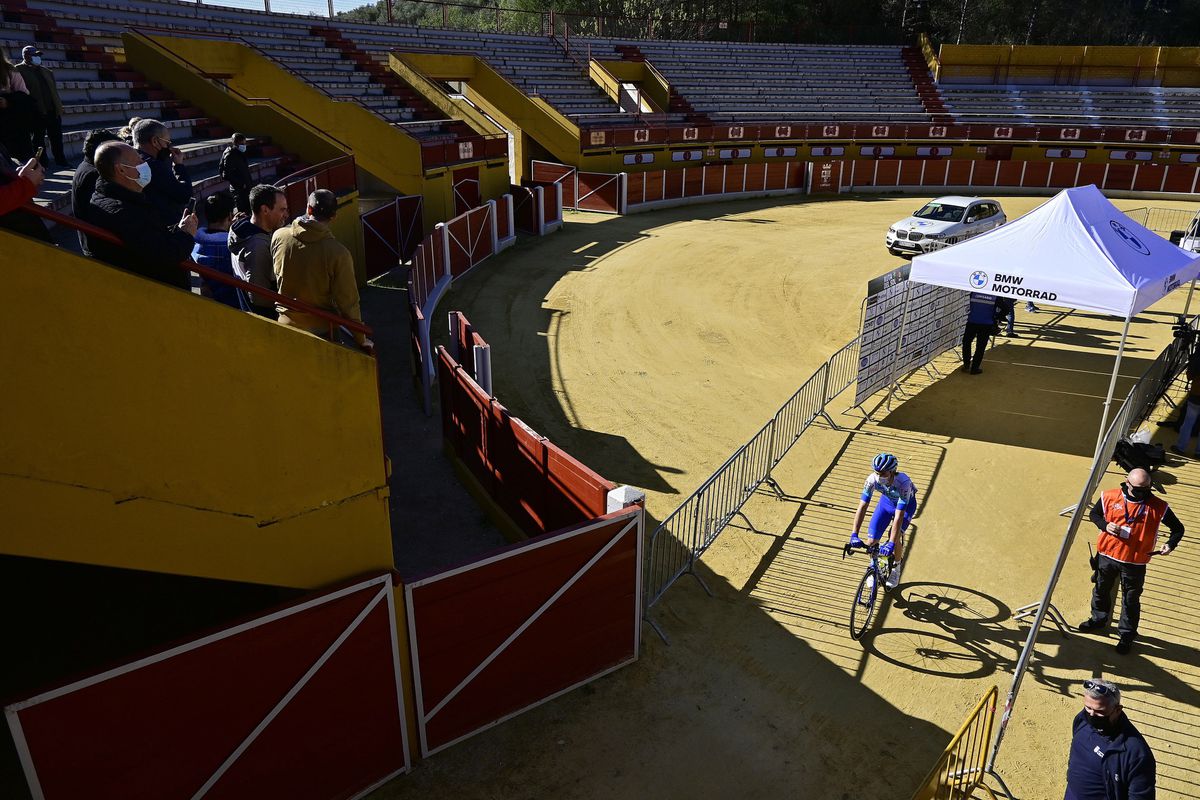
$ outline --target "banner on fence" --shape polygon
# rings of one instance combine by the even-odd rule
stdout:
[[[909,372],[926,364],[958,343],[966,322],[969,292],[909,282],[910,264],[870,280],[862,316],[858,370],[854,405],[860,405],[878,391],[890,385]]]

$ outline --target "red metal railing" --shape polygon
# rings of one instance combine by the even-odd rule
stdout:
[[[339,327],[369,337],[373,334],[371,328],[365,324],[344,318],[330,312],[207,267],[202,266],[189,259],[178,264],[180,270],[197,273],[206,280],[236,288],[259,297],[264,297],[287,308],[319,318],[328,323],[331,339],[335,339]],[[107,230],[30,202],[23,207],[27,211],[55,223],[117,246],[123,246],[122,240]]]
[[[356,188],[357,180],[355,164],[352,156],[342,156],[301,170],[274,182],[284,193],[287,199],[289,211],[294,215],[302,214],[306,206],[308,194],[318,189],[329,189],[337,194]]]

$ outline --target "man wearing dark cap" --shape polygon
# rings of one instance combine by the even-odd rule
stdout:
[[[64,167],[70,166],[64,154],[61,122],[63,107],[57,88],[53,72],[42,64],[42,51],[33,46],[25,46],[22,51],[22,62],[16,65],[36,106],[37,114],[33,136],[35,146],[44,139],[49,139],[49,148],[53,153],[57,166]],[[42,164],[48,164],[49,160],[44,155]]]
[[[271,242],[272,259],[279,293],[354,321],[362,322],[359,298],[352,253],[334,238],[330,225],[337,212],[337,199],[333,192],[319,188],[308,196],[306,214],[274,232]],[[279,322],[325,337],[330,335],[328,323],[323,319],[278,305]],[[356,342],[361,348],[369,350],[374,346],[362,333],[354,332]]]

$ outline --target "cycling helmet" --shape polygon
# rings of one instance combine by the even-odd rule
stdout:
[[[875,472],[884,472],[897,470],[898,464],[898,460],[895,455],[888,453],[881,453],[874,458],[872,463],[872,467]]]

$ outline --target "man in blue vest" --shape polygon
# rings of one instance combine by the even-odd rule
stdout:
[[[1075,718],[1067,771],[1067,783],[1064,800],[1154,800],[1156,793],[1156,762],[1150,747],[1125,714],[1121,705],[1119,688],[1108,680],[1088,680],[1083,682],[1084,694],[1084,707]]]
[[[994,296],[973,291],[970,296],[970,308],[962,342],[963,371],[972,374],[980,374],[984,351],[989,337],[994,333],[996,300]]]

